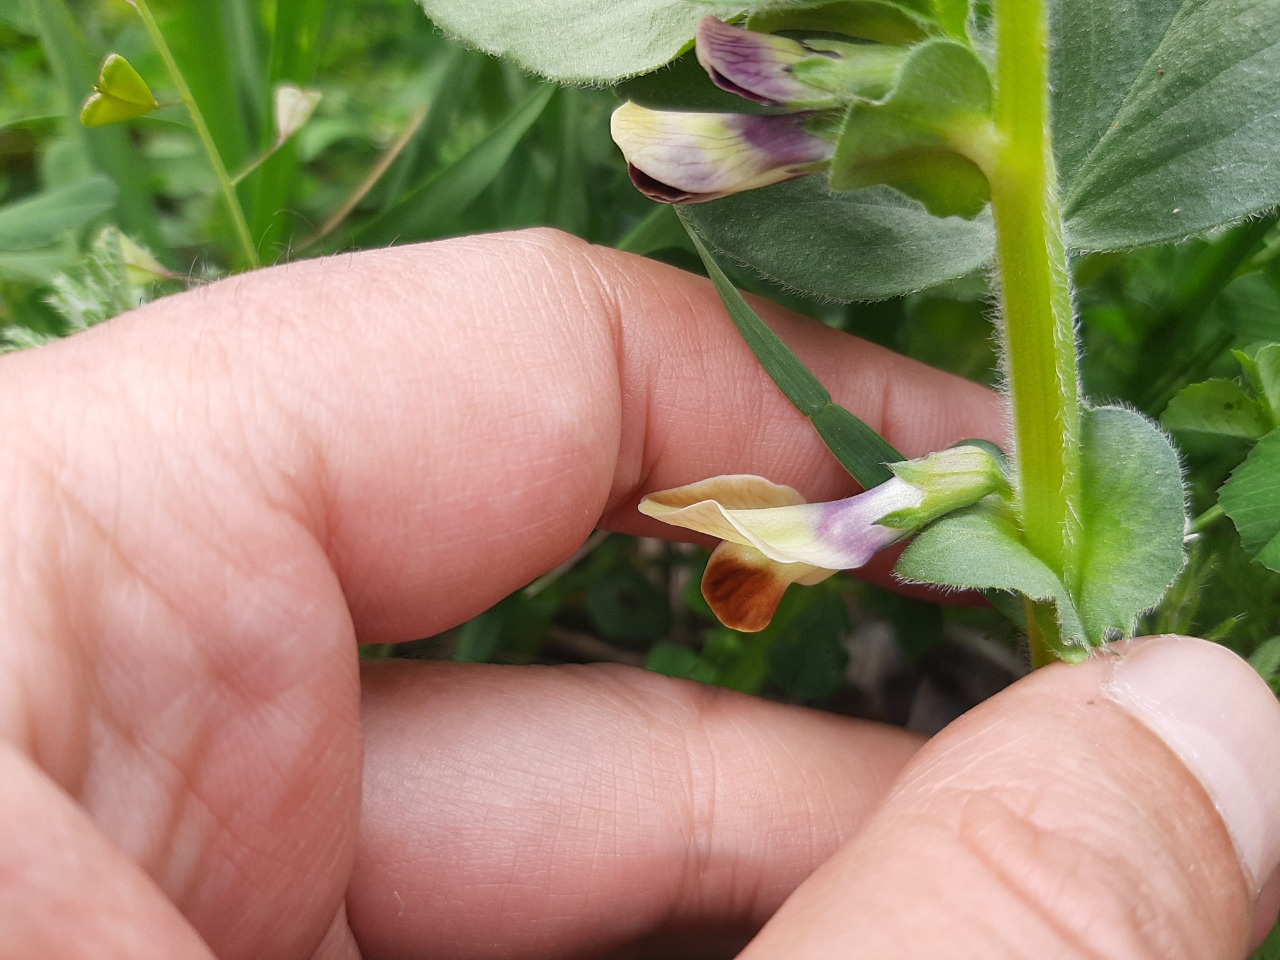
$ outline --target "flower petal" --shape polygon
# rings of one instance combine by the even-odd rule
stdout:
[[[655,519],[731,542],[747,543],[726,516],[723,504],[733,509],[765,508],[805,504],[804,498],[791,487],[775,483],[756,475],[723,475],[648,495],[637,505],[640,512]]]
[[[881,549],[903,536],[906,531],[879,525],[881,516],[920,505],[925,494],[897,477],[854,497],[828,503],[785,503],[783,498],[798,497],[794,491],[758,477],[731,476],[721,477],[650,495],[639,506],[640,511],[668,523],[715,536],[730,542],[750,546],[778,564],[798,563],[832,570],[861,568]]]
[[[798,177],[821,169],[834,153],[834,145],[805,127],[813,113],[799,113],[771,116],[653,111],[628,101],[614,112],[611,122],[611,135],[626,157],[634,184],[646,195],[661,202],[700,202]]]
[[[811,585],[832,576],[835,571],[819,569],[802,563],[779,564],[770,560],[754,548],[724,541],[713,552],[705,570],[701,583],[703,595],[719,620],[729,628],[746,632],[758,632],[769,625],[787,588],[795,582]]]
[[[730,25],[709,15],[701,20],[697,29],[695,52],[698,60],[718,87],[753,101],[773,105],[781,105],[791,102],[837,101],[828,92],[803,82],[792,74],[792,68],[801,61],[819,56],[835,57],[835,53],[819,53],[790,38],[752,31]]]

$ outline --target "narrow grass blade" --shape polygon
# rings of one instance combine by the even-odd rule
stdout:
[[[330,6],[327,0],[279,0],[276,4],[267,79],[269,97],[283,82],[307,87],[315,78],[328,22]],[[283,242],[290,223],[280,213],[291,208],[293,192],[299,181],[300,154],[296,143],[288,142],[263,163],[257,175],[251,210],[251,222],[255,237],[260,238],[261,249],[270,250]],[[270,150],[275,137],[274,120],[269,109],[259,129],[258,151]]]
[[[882,437],[849,411],[833,402],[830,393],[784,343],[750,307],[726,276],[681,212],[681,219],[719,294],[735,324],[763,367],[791,403],[810,420],[826,445],[847,470],[867,489],[882,483],[893,475],[884,464],[906,459]]]
[[[398,203],[359,232],[358,239],[361,246],[380,245],[403,239],[423,239],[441,235],[440,231],[479,196],[498,177],[517,145],[546,107],[557,88],[550,84],[539,84],[531,94],[478,143],[454,162],[436,171],[401,196]]]

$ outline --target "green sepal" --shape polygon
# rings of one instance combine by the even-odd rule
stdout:
[[[1007,498],[1010,491],[1001,460],[985,446],[962,444],[932,453],[919,459],[889,463],[889,469],[900,479],[922,491],[925,496],[919,505],[891,512],[876,522],[884,526],[907,530],[920,527],[954,510],[970,505],[993,493],[999,493]]]
[[[885,463],[903,460],[903,456],[882,437],[848,410],[834,403],[829,392],[747,303],[718,265],[688,221],[684,209],[679,209],[681,220],[732,320],[762,366],[786,397],[812,424],[830,451],[864,488],[872,488],[893,476]]]
[[[856,99],[878,99],[888,93],[896,83],[907,54],[901,48],[875,44],[852,44],[814,39],[806,42],[806,46],[819,53],[793,64],[790,72],[798,80],[829,94],[827,99],[789,103],[791,109],[823,109],[842,105]],[[833,58],[824,53],[837,54]]]
[[[1236,380],[1213,379],[1185,386],[1170,401],[1160,420],[1167,429],[1193,431],[1243,438],[1252,441],[1258,440],[1275,426],[1265,405],[1252,395]]]
[[[754,13],[748,20],[748,28],[762,32],[811,31],[835,33],[886,44],[913,44],[932,36],[947,35],[967,41],[968,0],[837,0],[832,2],[801,6],[777,6]]]
[[[1062,660],[1077,661],[1105,642],[1131,635],[1141,614],[1157,604],[1182,567],[1185,517],[1181,476],[1176,452],[1161,431],[1133,410],[1105,406],[1082,412],[1082,473],[1080,514],[1087,523],[1080,549],[1080,582],[1068,585],[1024,544],[1012,511],[996,496],[938,519],[919,534],[900,559],[895,573],[906,580],[960,588],[1017,593],[1041,604],[1053,604],[1058,628],[1045,634],[1062,638],[1051,652]]]
[[[1280,428],[1267,434],[1256,444],[1242,464],[1235,469],[1219,491],[1219,504],[1232,520],[1239,534],[1242,546],[1260,563],[1272,570],[1280,571]]]
[[[134,119],[158,109],[159,105],[148,86],[132,65],[121,55],[114,53],[107,56],[102,65],[94,90],[81,108],[80,117],[81,123],[87,127],[102,126]]]
[[[853,190],[884,183],[923,203],[934,216],[976,217],[990,200],[990,187],[980,163],[987,163],[995,135],[992,117],[992,84],[986,66],[968,46],[952,40],[931,40],[916,47],[901,69],[897,86],[882,102],[854,102],[848,112],[831,166],[830,183],[835,190]]]

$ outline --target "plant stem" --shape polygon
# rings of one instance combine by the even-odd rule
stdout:
[[[1221,505],[1214,504],[1189,523],[1188,528],[1188,534],[1198,534],[1203,532],[1218,521],[1227,516]]]
[[[1072,301],[1049,123],[1048,23],[1046,0],[999,0],[994,5],[997,52],[995,119],[999,143],[990,182],[1001,280],[1001,336],[1014,433],[1018,507],[1024,537],[1030,549],[1073,589],[1081,535],[1077,509],[1080,498],[1080,398]],[[1047,663],[1058,638],[1043,635],[1052,628],[1052,617],[1030,618],[1033,663]]]
[[[126,0],[139,14],[152,41],[165,65],[171,81],[177,89],[211,165],[232,220],[244,259],[252,267],[260,267],[260,260],[236,192],[235,184],[229,175],[206,122],[178,65],[148,5],[147,0]]]

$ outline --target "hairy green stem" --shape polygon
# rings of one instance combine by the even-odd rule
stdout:
[[[1080,499],[1080,396],[1071,292],[1049,125],[1048,20],[1046,0],[1002,0],[994,4],[997,51],[995,116],[998,144],[990,179],[1001,282],[1001,337],[1012,419],[1017,471],[1018,510],[1026,543],[1038,557],[1059,574],[1069,589],[1074,588],[1081,535],[1077,509]],[[1052,616],[1029,617],[1032,660],[1038,666],[1051,660],[1056,641]]]
[[[260,260],[237,195],[235,185],[224,164],[205,119],[148,5],[147,0],[126,0],[138,13],[144,24],[150,38],[165,65],[171,81],[178,90],[180,98],[188,113],[213,170],[235,229],[244,259],[252,267],[260,266]]]

